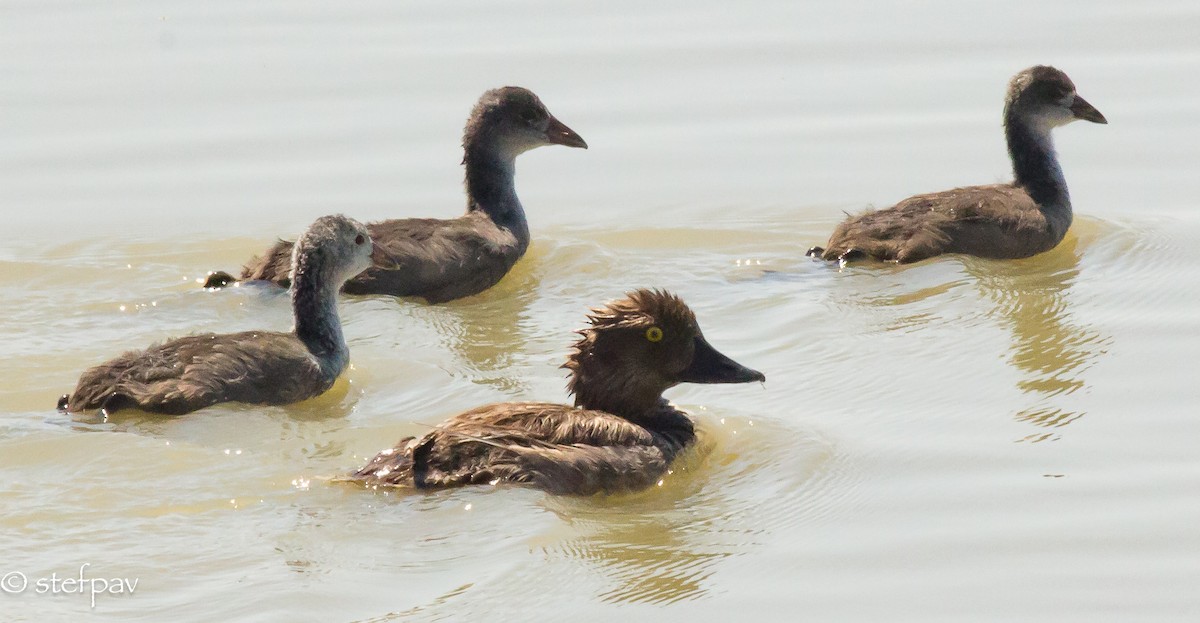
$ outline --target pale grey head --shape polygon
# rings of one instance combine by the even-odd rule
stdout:
[[[298,275],[304,282],[304,276],[311,273],[319,281],[337,288],[372,265],[372,241],[366,227],[357,221],[342,215],[331,215],[319,218],[304,232],[293,247],[291,277],[292,283],[296,284]]]
[[[315,396],[327,390],[346,367],[349,355],[336,310],[337,292],[345,281],[371,265],[372,243],[366,227],[351,219],[339,215],[317,218],[294,246],[292,276],[292,303],[295,322],[294,332],[253,331],[225,334],[201,334],[170,340],[141,351],[132,351],[85,371],[72,394],[60,399],[59,408],[74,411],[99,408],[108,413],[131,407],[167,414],[182,414],[223,402],[285,405]]]
[[[481,97],[470,115],[464,133],[464,147],[469,159],[473,151],[482,150],[503,159],[512,159],[524,152],[540,146],[556,144],[587,149],[587,143],[576,133],[553,116],[537,96],[526,88],[508,86],[487,91]]]
[[[1065,73],[1053,67],[1040,65],[1023,70],[1013,77],[1008,85],[1005,108],[1005,119],[1015,116],[1034,128],[1044,132],[1077,120],[1084,120],[1105,125],[1107,121],[1100,112],[1077,93],[1075,85]]]
[[[349,357],[337,311],[337,293],[346,281],[371,266],[373,245],[368,231],[361,223],[341,215],[332,215],[319,218],[303,233],[294,246],[291,274],[291,294],[295,324],[294,333],[320,361],[324,381],[331,382],[344,369]]]

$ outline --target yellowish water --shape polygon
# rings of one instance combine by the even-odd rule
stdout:
[[[1193,2],[993,3],[605,3],[171,2],[89,5],[13,1],[0,9],[0,207],[8,223],[0,251],[0,588],[0,618],[6,621],[107,620],[633,620],[1193,621],[1200,618],[1200,426],[1193,354],[1200,351],[1200,104],[1200,7]],[[325,212],[361,217],[453,216],[462,210],[459,134],[466,114],[482,90],[507,83],[529,86],[592,147],[587,151],[544,148],[520,158],[518,184],[536,241],[508,278],[484,295],[438,307],[381,297],[347,298],[340,305],[354,364],[334,394],[284,409],[225,405],[184,417],[66,417],[52,408],[83,369],[121,351],[190,332],[288,328],[287,297],[248,287],[208,293],[196,285],[209,269],[229,269]],[[562,361],[588,307],[640,286],[670,287],[691,303],[714,346],[768,376],[766,385],[681,387],[668,395],[698,418],[703,442],[655,489],[634,495],[580,499],[485,487],[427,494],[374,492],[329,482],[402,436],[420,433],[455,412],[494,400],[565,400]],[[918,192],[1004,179],[1009,169],[999,128],[1000,97],[1009,75],[1039,61],[1064,68],[1111,125],[1073,124],[1056,134],[1078,219],[1055,251],[1016,263],[948,257],[909,267],[828,267],[801,257],[848,212]],[[131,595],[36,592],[37,579],[78,576],[139,581]]]

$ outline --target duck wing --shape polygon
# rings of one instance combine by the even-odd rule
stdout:
[[[383,294],[395,296],[421,296],[433,304],[478,293],[497,283],[523,254],[525,246],[512,231],[498,226],[482,212],[473,212],[457,219],[429,219],[423,218],[387,220],[367,224],[374,246],[374,265],[345,284],[342,291],[351,294]],[[288,288],[293,242],[280,239],[263,255],[252,258],[242,269],[241,280],[266,280]]]
[[[171,340],[144,350],[130,351],[84,372],[67,402],[67,410],[74,411],[102,408],[109,412],[132,407],[152,412],[179,415],[222,402],[237,401],[258,404],[287,404],[317,395],[328,389],[332,382],[323,378],[318,362],[294,334],[252,331],[232,334],[203,334]]]
[[[664,414],[662,429],[653,431],[611,414],[550,403],[506,403],[486,406],[459,415],[421,437],[404,439],[394,448],[384,451],[350,478],[371,485],[395,485],[428,488],[506,482],[531,486],[553,493],[582,495],[644,488],[660,479],[677,453],[695,438],[690,420],[677,410]]]
[[[1025,257],[1052,247],[1056,240],[1046,248],[1044,240],[1049,234],[1046,219],[1035,200],[1022,188],[1009,184],[960,188],[910,197],[889,208],[873,211],[850,217],[836,228],[825,248],[817,252],[824,260],[849,260],[866,257],[884,261],[913,262],[945,253],[965,253],[983,257],[1002,258]]]
[[[353,294],[386,294],[396,296],[420,296],[432,303],[442,302],[478,293],[497,283],[523,254],[525,246],[511,230],[500,227],[482,212],[474,212],[458,219],[413,219],[382,221],[368,226],[375,244],[375,265],[348,282],[342,291]]]
[[[242,267],[240,281],[258,280],[272,282],[286,289],[290,284],[291,257],[295,241],[279,239],[262,255],[253,257]],[[225,276],[224,272],[219,275]]]

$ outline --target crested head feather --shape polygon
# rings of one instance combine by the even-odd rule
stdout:
[[[572,351],[561,367],[571,372],[568,388],[569,393],[578,396],[581,367],[583,360],[593,355],[598,337],[606,331],[625,328],[657,326],[676,331],[698,331],[694,313],[678,296],[661,289],[640,289],[626,293],[624,298],[611,301],[601,307],[593,308],[587,316],[590,326],[576,331],[581,337],[573,344]]]
[[[695,314],[678,296],[664,290],[639,289],[628,293],[625,298],[612,301],[601,307],[592,309],[588,316],[592,330],[612,327],[657,324],[669,327],[687,328],[696,325]]]

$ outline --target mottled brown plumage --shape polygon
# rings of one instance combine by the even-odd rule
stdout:
[[[348,354],[336,308],[337,291],[343,282],[370,265],[371,241],[366,227],[341,215],[319,218],[295,244],[293,302],[295,326],[291,333],[253,331],[230,334],[205,334],[174,339],[144,350],[130,351],[84,372],[72,393],[61,398],[58,408],[72,411],[103,409],[107,414],[125,408],[177,415],[227,401],[277,405],[292,403],[318,395],[329,389],[348,363]]]
[[[485,92],[472,112],[464,132],[464,159],[468,200],[466,215],[455,219],[398,219],[367,224],[375,245],[375,265],[347,283],[342,291],[352,294],[381,294],[422,297],[433,304],[476,294],[496,284],[524,254],[530,242],[527,220],[514,186],[515,158],[522,153],[542,145],[556,144],[584,148],[588,147],[581,137],[553,117],[534,93],[520,87],[506,87]],[[253,258],[242,270],[242,280],[267,280],[287,286],[287,265],[292,242],[280,239],[264,256]],[[212,274],[205,287],[220,287],[233,280],[226,272]]]
[[[393,449],[385,450],[348,478],[368,485],[429,488],[492,483],[510,483],[535,487],[552,493],[581,495],[636,490],[660,480],[675,457],[696,439],[691,419],[662,398],[663,391],[681,382],[710,383],[735,383],[765,380],[761,373],[746,368],[717,352],[705,340],[692,312],[678,297],[662,291],[639,290],[594,312],[564,367],[572,372],[568,388],[575,397],[575,406],[538,402],[504,403],[480,407],[455,416],[421,437],[402,439]]]
[[[1048,250],[1060,243],[1072,221],[1072,208],[1067,187],[1057,160],[1051,136],[1052,128],[1080,119],[1106,124],[1102,114],[1076,94],[1074,85],[1065,73],[1048,66],[1035,66],[1019,73],[1009,82],[1004,111],[1004,126],[1014,173],[1013,183],[959,188],[911,197],[892,207],[851,217],[836,228],[825,248],[813,247],[807,254],[826,260],[848,261],[862,258],[909,263],[946,253],[960,253],[996,259],[1025,258]]]

